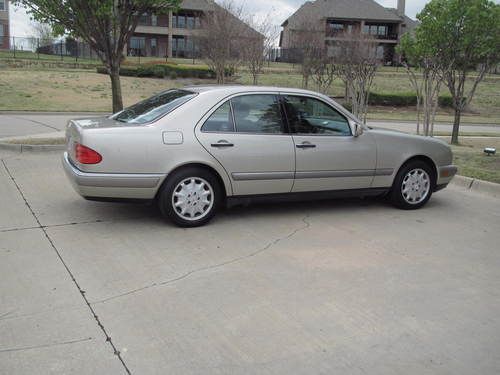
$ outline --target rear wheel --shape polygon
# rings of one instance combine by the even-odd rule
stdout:
[[[435,177],[432,169],[426,162],[419,160],[413,160],[402,166],[395,178],[390,197],[392,203],[397,207],[408,210],[417,209],[425,205],[430,198],[435,184]]]
[[[194,227],[206,224],[215,214],[221,195],[221,188],[217,180],[213,174],[201,168],[186,168],[178,171],[169,177],[161,192],[159,199],[159,206],[163,215],[171,220],[179,226],[188,227]]]

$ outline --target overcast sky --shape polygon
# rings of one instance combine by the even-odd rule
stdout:
[[[238,4],[243,4],[245,12],[250,14],[254,14],[259,18],[263,19],[268,15],[272,15],[272,19],[278,26],[306,1],[302,0],[233,0]],[[33,34],[30,23],[29,16],[21,9],[11,6],[10,14],[11,22],[11,35],[20,37],[25,36],[29,36]],[[429,0],[406,0],[406,14],[414,20],[416,15],[424,6]],[[385,7],[391,7],[395,8],[397,4],[397,0],[375,0]]]

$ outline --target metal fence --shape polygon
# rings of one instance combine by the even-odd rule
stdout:
[[[86,63],[97,63],[101,61],[95,51],[86,43],[69,38],[63,39],[53,39],[30,37],[19,37],[12,36],[8,37],[0,37],[0,58],[5,58],[28,59]],[[155,59],[164,59],[168,62],[167,55],[167,50],[165,45],[160,46],[156,44],[156,38],[132,37],[125,51],[127,59],[139,64]],[[194,60],[200,58],[200,54],[197,47],[193,42],[181,43],[176,43],[174,38],[172,49],[172,57],[188,59]]]
[[[87,43],[82,42],[72,39],[46,39],[31,37],[18,37],[12,36],[10,37],[0,37],[0,57],[7,58],[15,58],[45,60],[53,60],[77,62],[84,60],[99,60],[98,56]]]

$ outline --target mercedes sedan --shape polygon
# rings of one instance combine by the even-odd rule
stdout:
[[[452,154],[449,146],[440,140],[385,130],[368,128],[344,108],[328,97],[311,91],[287,88],[232,86],[198,86],[165,91],[108,117],[71,120],[66,129],[67,149],[63,157],[64,169],[77,192],[85,198],[93,200],[144,200],[157,202],[162,213],[178,225],[192,227],[207,223],[223,203],[266,197],[313,199],[335,196],[359,196],[386,195],[395,206],[404,209],[416,209],[426,204],[432,193],[446,187],[458,169],[452,163]]]

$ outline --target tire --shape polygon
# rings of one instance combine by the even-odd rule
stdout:
[[[425,205],[430,198],[434,189],[436,181],[434,172],[431,166],[426,162],[419,160],[413,160],[403,165],[398,172],[395,178],[390,194],[390,200],[393,205],[401,209],[409,210],[418,209]]]
[[[201,226],[209,222],[215,214],[221,202],[222,194],[221,187],[216,177],[210,172],[202,168],[192,167],[186,167],[175,172],[169,176],[160,193],[158,203],[162,215],[181,227],[194,227]]]

